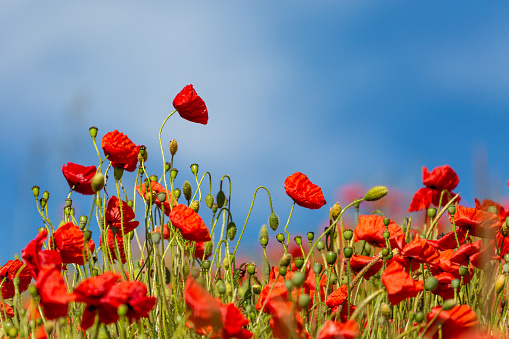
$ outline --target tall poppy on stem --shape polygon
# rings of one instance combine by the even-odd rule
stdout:
[[[173,225],[178,228],[181,232],[183,238],[187,240],[199,242],[210,241],[211,239],[208,228],[207,227],[200,216],[195,211],[188,207],[183,204],[179,204],[171,211],[170,215],[170,219]]]
[[[497,214],[485,211],[479,210],[475,208],[468,208],[457,204],[454,216],[455,225],[460,228],[468,228],[471,235],[483,238],[494,238],[496,234],[500,229],[502,225],[498,218]],[[450,215],[449,219],[452,223],[452,218]]]
[[[348,320],[347,322],[343,323],[331,320],[327,320],[324,324],[317,337],[317,339],[335,339],[339,338],[346,339],[354,339],[358,337],[360,333],[359,326],[355,320]]]
[[[184,87],[176,96],[173,101],[173,106],[178,112],[181,117],[189,121],[206,125],[208,122],[208,111],[206,106],[204,102],[200,96],[198,96],[192,84],[191,84]]]
[[[91,238],[86,245],[88,249],[84,248],[85,243],[84,234],[77,225],[74,225],[71,221],[59,227],[54,233],[53,237],[50,241],[50,248],[54,247],[57,252],[59,252],[62,258],[62,263],[66,264],[70,264],[72,263],[80,265],[84,265],[84,255],[90,254],[94,251],[95,245]]]
[[[113,227],[117,227],[119,232],[120,236],[124,235],[132,231],[139,225],[139,221],[132,221],[136,215],[133,210],[127,203],[122,200],[119,200],[116,196],[112,196],[109,200],[106,209],[105,214],[105,218],[107,222],[107,226]]]
[[[382,276],[382,281],[386,288],[389,302],[393,305],[397,305],[401,301],[411,297],[415,297],[419,292],[423,290],[423,281],[415,281],[404,269],[398,262],[392,262],[385,270]]]
[[[97,168],[94,166],[84,166],[70,162],[68,162],[67,165],[63,165],[62,170],[63,174],[66,179],[68,183],[70,188],[79,193],[86,195],[91,195],[96,194],[92,188],[92,179],[97,171]]]
[[[13,281],[16,276],[20,279],[20,283],[18,287],[20,293],[27,290],[32,278],[30,268],[20,260],[16,259],[17,260],[9,260],[5,265],[0,268],[0,278],[2,298],[7,299],[12,298],[15,294],[15,289]]]
[[[428,322],[430,323],[428,329],[424,335],[427,337],[432,336],[434,339],[439,338],[445,339],[454,338],[458,338],[467,333],[476,329],[478,322],[477,314],[467,305],[458,305],[449,310],[445,311],[439,306],[433,307],[430,313],[428,313],[427,318]],[[439,327],[441,324],[441,336],[439,333]],[[466,339],[469,336],[465,336]]]
[[[101,146],[105,154],[111,162],[113,167],[120,167],[132,173],[136,168],[138,160],[139,147],[132,142],[127,136],[115,129],[113,132],[109,132],[103,136]]]
[[[152,198],[152,202],[156,204],[161,210],[163,205],[159,199],[157,193],[162,192],[166,194],[166,199],[164,202],[164,211],[165,215],[169,216],[172,208],[178,205],[177,199],[173,196],[173,202],[170,206],[170,200],[171,194],[169,190],[165,189],[162,185],[155,181],[150,181],[150,188],[147,188],[144,183],[141,184],[136,187],[138,194],[142,197],[149,202]],[[152,193],[152,196],[149,194]]]
[[[307,176],[300,172],[297,172],[286,178],[285,183],[285,188],[286,192],[294,201],[298,205],[306,208],[313,209],[318,209],[326,204],[321,188],[310,181]]]
[[[385,247],[386,243],[382,233],[387,229],[383,221],[383,217],[376,215],[360,215],[358,224],[354,230],[354,241],[365,240],[374,246]],[[390,234],[389,241],[392,248],[402,249],[405,245],[405,234],[401,229],[394,221],[390,220],[388,227]]]

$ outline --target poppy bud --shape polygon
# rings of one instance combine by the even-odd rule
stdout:
[[[448,207],[448,211],[449,215],[454,216],[456,209],[455,205],[451,205]]]
[[[146,150],[146,146],[142,145],[140,145],[139,148],[138,160],[141,164],[141,162],[146,162],[148,158],[148,151]]]
[[[182,191],[186,200],[191,200],[192,196],[192,192],[191,183],[190,185],[189,181],[185,181],[182,188]]]
[[[382,303],[380,309],[381,307],[381,312],[383,316],[387,319],[390,319],[391,317],[392,309],[390,305],[386,303]]]
[[[460,281],[459,279],[454,279],[452,280],[451,281],[451,288],[456,289],[459,287]]]
[[[233,292],[232,286],[230,282],[226,282],[228,283],[225,283],[226,290],[226,294],[229,296],[232,296],[232,292]]]
[[[321,240],[316,243],[316,248],[320,251],[322,251],[325,247],[325,245],[323,241]]]
[[[509,235],[509,226],[507,225],[507,221],[504,223],[503,224],[501,228],[501,232],[504,237],[505,237]]]
[[[122,177],[124,172],[124,168],[122,167],[115,167],[114,170],[114,177],[116,181],[120,181]]]
[[[176,153],[178,149],[178,144],[176,140],[174,138],[169,144],[169,150],[171,155],[174,156]]]
[[[117,312],[117,313],[120,317],[124,317],[127,313],[128,309],[127,305],[123,304],[122,304],[118,307]]]
[[[347,258],[348,258],[352,257],[353,253],[353,248],[351,247],[345,247],[343,251],[344,256]]]
[[[330,209],[330,220],[334,221],[338,218],[340,214],[342,209],[340,204],[338,203],[340,202],[336,202]]]
[[[223,265],[224,269],[228,269],[230,265],[230,263],[227,256],[223,259]]]
[[[258,295],[260,294],[262,290],[262,286],[258,284],[254,284],[252,287],[252,290],[254,294]]]
[[[386,240],[390,238],[390,232],[388,231],[384,231],[382,234],[384,239]]]
[[[424,313],[422,312],[417,312],[415,315],[415,320],[417,323],[421,323],[424,319]]]
[[[436,215],[437,211],[436,208],[432,207],[431,207],[427,209],[427,214],[430,219],[433,219]]]
[[[383,257],[387,257],[388,256],[390,252],[389,248],[385,247],[383,247],[381,252]]]
[[[34,186],[33,185],[32,190],[34,197],[38,198],[39,194],[39,192],[40,188],[38,186]]]
[[[18,329],[15,327],[11,327],[7,329],[7,333],[9,337],[14,338],[18,336]]]
[[[266,247],[268,243],[268,237],[260,237],[260,243],[262,247]]]
[[[387,188],[384,186],[376,186],[372,188],[365,194],[364,199],[366,201],[376,201],[384,197],[388,192]]]
[[[284,277],[286,275],[287,271],[287,267],[285,266],[280,266],[279,269],[279,274]]]
[[[307,294],[301,294],[298,299],[298,304],[300,308],[305,309],[309,306],[310,302],[310,296]]]
[[[461,276],[465,276],[468,272],[468,268],[465,266],[460,266],[459,269],[459,275]],[[509,269],[509,264],[508,267]]]
[[[323,268],[323,265],[320,263],[316,262],[313,266],[313,270],[315,274],[316,275],[320,274]]]
[[[310,242],[312,242],[314,239],[314,232],[307,232],[307,237]]]
[[[218,280],[215,286],[218,294],[223,295],[226,291],[226,287],[223,281],[222,280]]]
[[[265,224],[263,225],[262,226],[260,230],[260,237],[267,237],[268,239],[269,235],[268,230],[266,225]]]
[[[273,231],[276,231],[279,225],[279,220],[278,216],[274,213],[270,213],[272,214],[269,217],[269,225]]]
[[[326,255],[326,260],[329,265],[334,265],[334,264],[336,261],[337,257],[337,253],[333,252],[334,251],[329,251]]]
[[[249,265],[248,263],[246,270],[249,275],[254,275],[256,270],[256,266],[252,263],[250,263]]]
[[[191,272],[190,267],[189,269],[189,265],[185,264],[183,267],[182,273],[185,280],[188,277]],[[197,270],[197,276],[199,276],[199,270]],[[192,277],[196,279],[198,277],[194,277],[194,276]]]
[[[227,231],[228,239],[231,241],[233,241],[235,237],[237,232],[237,228],[234,222],[232,220],[227,226]]]
[[[189,205],[189,209],[190,208],[196,212],[197,213],[198,213],[200,205],[199,207],[199,201],[195,200]]]
[[[297,272],[294,273],[293,280],[294,285],[298,287],[302,286],[302,285],[306,279],[306,275],[302,272],[297,271]]]
[[[280,261],[280,266],[283,267],[287,267],[291,262],[291,258],[292,258],[291,254],[287,253],[285,254],[284,254]]]
[[[85,241],[89,241],[91,239],[92,235],[92,231],[88,230],[85,230],[84,233],[84,239]]]
[[[157,245],[158,244],[160,243],[161,239],[161,233],[157,232],[153,233],[151,235],[152,242]]]
[[[295,236],[294,239],[295,243],[299,246],[303,245],[302,244],[302,240],[301,236]]]
[[[495,289],[497,293],[499,293],[503,291],[505,284],[505,275],[500,275],[497,279],[495,283]]]
[[[36,297],[38,296],[38,292],[36,287],[34,286],[36,285],[30,285],[28,288],[28,290],[31,296],[35,298]]]
[[[276,237],[277,240],[281,243],[283,243],[285,241],[285,237],[283,233],[278,233]]]
[[[103,174],[101,172],[97,172],[93,177],[91,183],[92,189],[96,192],[100,191],[104,186],[105,184],[105,178]]]
[[[289,280],[285,280],[285,287],[287,288],[288,292],[291,292],[293,290],[294,286],[293,280],[287,279]],[[286,266],[285,268],[285,275],[286,273]]]
[[[343,231],[343,235],[345,239],[346,240],[351,240],[353,236],[353,231],[350,229],[346,229]]]
[[[209,193],[209,195],[208,193],[205,199],[206,206],[210,209],[212,209],[214,201],[214,200],[213,196]]]
[[[388,218],[385,218],[383,219],[383,223],[387,228],[390,223],[390,219]]]
[[[302,267],[304,263],[304,258],[302,257],[296,257],[294,260],[295,265],[297,269],[303,268]]]
[[[165,173],[169,171],[171,168],[171,164],[168,162],[166,162],[165,167]]]
[[[424,286],[426,290],[430,291],[434,291],[438,286],[438,280],[437,278],[433,276],[429,276],[426,280]]]
[[[213,245],[214,244],[210,241],[205,243],[204,254],[208,256],[209,255],[212,253]]]
[[[193,164],[190,166],[191,172],[195,175],[197,175],[199,167],[198,164]]]
[[[201,266],[203,270],[207,270],[210,269],[211,263],[209,260],[204,260],[201,265]]]
[[[216,199],[217,204],[220,208],[224,206],[226,198],[224,193],[221,189],[217,194]]]
[[[442,310],[447,311],[451,309],[456,306],[456,300],[454,299],[448,299],[447,301],[446,299],[442,305]]]
[[[178,200],[181,194],[181,190],[178,188],[176,188],[173,193],[175,198]]]

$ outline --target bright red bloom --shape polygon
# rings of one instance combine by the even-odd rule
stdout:
[[[218,300],[214,299],[204,288],[191,278],[186,281],[185,293],[185,300],[192,312],[188,319],[193,323],[196,332],[205,335],[211,335],[212,338],[229,338],[248,339],[254,335],[244,328],[249,322],[245,317],[233,303],[229,304],[223,304]]]
[[[354,241],[362,240],[366,240],[372,245],[381,247],[385,247],[386,243],[383,237],[383,232],[386,231],[386,227],[383,222],[384,218],[377,215],[359,215],[359,222],[354,230]],[[390,233],[389,241],[392,249],[396,248],[401,249],[405,246],[405,234],[395,222],[391,220],[388,226],[388,229]]]
[[[454,216],[455,226],[462,228],[467,228],[470,230],[469,234],[483,238],[494,238],[496,234],[500,229],[502,225],[499,220],[497,214],[480,210],[473,208],[469,208],[458,205],[457,204]],[[452,224],[452,219],[450,215],[449,218]]]
[[[450,261],[454,263],[459,265],[468,266],[470,262],[470,257],[475,254],[481,251],[482,243],[480,239],[473,243],[469,243],[461,245],[455,253],[451,256]]]
[[[404,270],[403,266],[396,262],[392,262],[385,270],[382,276],[382,281],[386,288],[389,302],[393,305],[397,305],[401,301],[411,297],[415,297],[419,292],[423,290],[423,281],[414,281],[409,274]]]
[[[347,322],[343,323],[331,320],[328,320],[323,326],[316,339],[335,339],[339,338],[348,339],[354,339],[358,337],[360,333],[359,326],[355,320],[348,320]]]
[[[55,248],[56,251],[60,253],[63,263],[67,264],[74,263],[80,265],[84,265],[84,255],[91,255],[95,247],[93,240],[88,240],[88,250],[84,249],[85,240],[84,239],[84,234],[77,225],[74,225],[71,221],[59,227],[54,233],[50,243],[50,248]]]
[[[329,295],[326,301],[326,305],[332,309],[332,313],[335,313],[340,306],[343,306],[341,312],[340,316],[341,322],[346,322],[348,318],[347,300],[347,296],[348,288],[347,284],[345,283]],[[350,303],[348,303],[350,308],[350,315],[355,311],[356,307]]]
[[[111,262],[118,260],[117,253],[117,243],[118,245],[118,249],[121,259],[122,263],[126,263],[127,259],[126,258],[124,247],[123,238],[121,234],[120,235],[118,230],[114,237],[112,230],[108,229],[106,234],[107,238],[109,251],[107,254],[107,258],[110,259],[111,254]],[[103,237],[101,234],[100,243],[102,246]],[[114,242],[116,238],[116,243]]]
[[[40,270],[35,284],[40,298],[40,303],[43,309],[45,317],[49,320],[53,320],[62,317],[67,316],[68,310],[68,303],[72,300],[71,296],[67,293],[67,288],[60,271],[56,266],[52,267],[46,266]]]
[[[493,201],[488,199],[484,199],[481,204],[481,202],[476,198],[475,199],[475,208],[484,211],[488,211],[489,207],[494,207],[498,210],[497,211],[496,213],[501,223],[504,223],[509,215],[509,211],[506,211],[503,206]]]
[[[208,111],[206,106],[204,102],[200,96],[198,96],[192,85],[187,85],[177,94],[173,101],[173,107],[177,110],[181,117],[189,121],[206,125],[208,122]]]
[[[139,281],[136,280],[132,281],[124,281],[114,285],[109,290],[106,295],[100,300],[101,306],[111,311],[109,312],[116,314],[117,310],[120,305],[126,305],[128,309],[126,317],[130,322],[137,321],[143,317],[148,317],[148,313],[153,309],[156,303],[156,298],[151,296],[147,296],[148,291],[146,285]]]
[[[430,269],[432,274],[436,276],[443,272],[451,273],[456,279],[461,279],[461,276],[459,274],[459,265],[450,261],[455,252],[452,250],[446,250],[441,252],[440,253],[440,257],[436,263],[431,265]],[[463,284],[467,284],[469,281],[469,276],[473,276],[474,271],[470,265],[470,274],[466,274],[463,278]]]
[[[285,183],[285,188],[286,192],[294,201],[298,205],[306,208],[313,209],[318,209],[326,204],[321,188],[310,181],[307,176],[299,172],[297,172],[286,178]]]
[[[91,195],[95,194],[91,184],[92,183],[92,179],[98,169],[94,166],[84,166],[70,162],[68,162],[67,165],[63,165],[62,170],[63,174],[66,179],[68,183],[70,188],[79,193],[86,195]]]
[[[130,172],[136,170],[138,159],[139,147],[134,144],[127,136],[117,130],[110,132],[103,136],[101,145],[105,154],[111,162],[113,167],[121,167]]]
[[[459,178],[453,169],[449,165],[444,165],[433,169],[431,173],[429,171],[424,165],[422,169],[423,175],[423,184],[427,187],[423,188],[420,188],[414,195],[411,203],[408,212],[413,212],[428,208],[431,204],[438,206],[440,201],[440,197],[443,190],[448,190],[453,196],[452,190],[455,189],[459,182]],[[442,199],[442,206],[448,203],[449,199],[445,192]],[[459,198],[455,201],[459,202]]]
[[[401,254],[404,257],[408,257],[420,263],[427,263],[431,264],[436,262],[440,255],[437,249],[429,244],[429,242],[425,239],[423,239],[419,236],[417,236],[402,249]]]
[[[12,280],[16,277],[20,278],[19,291],[20,293],[24,292],[28,287],[32,279],[31,272],[30,268],[24,263],[21,260],[17,259],[15,260],[9,260],[5,265],[0,268],[0,278],[2,298],[5,300],[11,298],[15,295],[15,288]]]
[[[6,320],[4,317],[4,309],[6,314],[8,318],[10,318],[14,317],[14,312],[13,308],[9,305],[0,301],[0,316],[4,321]]]
[[[137,191],[141,197],[149,202],[151,197],[154,203],[160,208],[162,209],[162,204],[157,195],[157,193],[163,192],[166,193],[166,199],[164,203],[164,214],[169,216],[172,208],[178,205],[177,199],[173,196],[173,203],[170,207],[170,202],[171,192],[163,187],[162,185],[155,181],[150,181],[150,188],[148,188],[143,184],[136,186]],[[153,197],[150,196],[150,193],[152,193]]]
[[[456,234],[452,231],[442,236],[436,240],[429,240],[428,243],[436,248],[440,250],[456,249],[457,247],[456,236],[457,236],[460,245],[465,243],[465,239],[467,231],[467,229],[463,228],[456,228]],[[469,235],[468,239],[471,237]]]
[[[62,260],[60,255],[58,252],[51,250],[42,250],[43,243],[46,239],[47,235],[47,230],[45,229],[38,233],[35,239],[29,242],[29,244],[22,251],[22,258],[30,269],[33,277],[36,279],[41,269],[46,268],[56,267],[59,269],[61,268]]]
[[[456,279],[452,274],[445,272],[443,272],[439,274],[434,277],[438,280],[438,284],[437,287],[432,293],[440,296],[445,300],[454,298],[454,290],[451,286],[451,281],[455,279]]]
[[[211,239],[208,228],[207,227],[200,216],[195,211],[188,207],[183,204],[179,204],[171,211],[170,215],[170,219],[173,225],[178,228],[181,232],[183,238],[187,240],[199,242],[210,241]]]
[[[376,257],[365,256],[361,255],[353,255],[350,259],[350,266],[351,270],[357,274]],[[372,276],[376,274],[382,268],[383,262],[382,260],[378,260],[364,275],[363,278],[367,280]]]
[[[270,313],[272,317],[269,322],[272,329],[272,337],[280,339],[285,339],[302,338],[304,334],[306,338],[310,337],[303,325],[302,317],[296,310],[292,302],[281,298],[270,298],[266,305],[265,312]]]
[[[438,328],[440,324],[442,325],[441,330],[443,339],[457,338],[472,330],[475,330],[478,324],[478,319],[476,313],[467,305],[458,305],[447,311],[442,310],[440,306],[435,306],[427,316],[428,322],[432,322],[425,334],[426,337],[433,336],[434,339],[439,338],[439,333]],[[439,316],[434,320],[433,320],[437,314]]]
[[[118,227],[118,232],[122,237],[122,227],[123,229],[123,233],[124,235],[132,231],[139,225],[139,221],[132,221],[136,215],[133,210],[125,201],[119,200],[116,196],[112,196],[109,200],[106,209],[105,214],[105,218],[109,227]]]

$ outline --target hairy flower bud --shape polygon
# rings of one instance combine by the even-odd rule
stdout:
[[[269,225],[273,231],[276,231],[279,225],[279,220],[278,216],[274,213],[271,213],[270,217],[269,218]]]
[[[330,220],[334,221],[338,218],[340,214],[342,209],[340,204],[338,203],[340,202],[336,202],[330,209]]]
[[[178,149],[178,144],[176,140],[174,138],[169,144],[169,150],[172,156],[174,156],[176,153]]]
[[[210,209],[212,209],[212,207],[214,203],[214,198],[210,193],[208,194],[207,195],[205,199],[206,206]]]
[[[384,197],[388,192],[387,188],[384,186],[376,186],[372,188],[365,194],[364,199],[366,201],[375,201],[380,199]]]
[[[199,207],[199,201],[195,200],[189,205],[189,209],[190,208],[196,212],[197,213],[198,213],[200,205]]]
[[[227,226],[227,231],[228,239],[231,241],[233,241],[235,237],[237,232],[237,228],[234,222],[232,220]]]
[[[185,181],[182,188],[182,193],[183,193],[186,200],[191,200],[192,196],[192,191],[191,184],[188,182],[190,181]]]
[[[97,172],[93,177],[91,182],[92,188],[95,191],[93,192],[97,192],[99,191],[104,187],[105,183],[105,179],[104,175],[100,172]]]
[[[217,194],[216,198],[216,202],[219,208],[222,208],[224,206],[226,198],[224,193],[221,189]]]

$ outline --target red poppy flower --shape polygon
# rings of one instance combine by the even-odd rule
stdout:
[[[62,170],[63,174],[66,179],[68,183],[70,188],[79,193],[86,195],[91,195],[96,194],[92,188],[92,179],[96,172],[97,172],[97,168],[94,166],[84,166],[70,162],[68,162],[67,165],[63,165]]]
[[[481,251],[482,243],[480,239],[473,243],[464,244],[460,246],[456,252],[451,256],[450,261],[454,263],[459,265],[468,266],[470,262],[470,257],[475,254]]]
[[[210,241],[211,239],[208,228],[207,227],[200,216],[195,211],[188,207],[183,204],[179,204],[171,211],[170,215],[170,219],[173,225],[178,228],[181,232],[183,238],[187,240],[199,242]]]
[[[500,229],[502,225],[499,220],[497,214],[483,211],[473,208],[469,208],[458,205],[457,204],[454,216],[455,226],[462,228],[468,228],[471,235],[483,238],[494,238],[496,234]],[[448,219],[452,222],[451,215]]]
[[[109,259],[111,254],[111,261],[113,262],[117,260],[118,260],[117,253],[117,246],[116,244],[117,242],[118,246],[118,250],[121,258],[122,263],[126,263],[127,259],[126,258],[123,241],[123,238],[121,234],[120,235],[118,230],[117,232],[114,239],[114,237],[113,233],[111,229],[108,229],[106,234],[107,238],[109,251],[107,254],[107,258]],[[102,246],[103,237],[101,234],[100,243]],[[116,243],[114,242],[116,238]]]
[[[359,326],[355,320],[349,320],[345,323],[329,320],[323,326],[316,339],[334,339],[338,338],[349,339],[354,339],[358,337],[360,333]]]
[[[84,265],[84,255],[91,255],[95,247],[93,240],[88,240],[88,250],[84,249],[84,234],[77,225],[74,225],[71,221],[59,227],[54,233],[53,237],[50,241],[50,248],[53,248],[60,253],[63,263],[67,264],[74,263],[80,265]]]
[[[0,268],[0,279],[2,296],[3,300],[11,298],[15,295],[15,288],[12,280],[16,277],[20,278],[19,291],[20,293],[24,292],[28,287],[32,279],[31,272],[30,268],[24,263],[21,260],[17,259],[15,260],[9,260],[5,265]]]
[[[118,320],[117,312],[112,312],[108,309],[101,307],[100,299],[105,297],[109,290],[120,280],[120,276],[111,272],[105,272],[105,273],[82,281],[74,290],[72,294],[72,299],[76,302],[82,302],[86,304],[83,314],[82,320],[80,325],[82,329],[86,330],[94,324],[96,314],[99,314],[99,321],[104,324],[114,323]]]
[[[446,300],[454,298],[454,290],[451,286],[451,281],[455,279],[456,279],[452,274],[445,272],[443,272],[439,274],[434,277],[438,280],[438,284],[436,289],[432,291],[432,293],[440,296],[445,300]]]
[[[439,325],[441,325],[441,339],[457,338],[476,328],[478,324],[478,319],[476,313],[467,305],[458,305],[447,311],[444,310],[439,306],[432,308],[431,312],[427,314],[427,319],[430,324],[425,334],[426,337],[433,336],[434,339],[439,338]]]
[[[139,147],[134,144],[127,136],[117,130],[110,132],[103,136],[101,145],[105,154],[111,162],[113,167],[121,167],[130,172],[136,170],[138,159]]]
[[[448,233],[442,236],[436,240],[429,240],[428,243],[436,248],[440,250],[456,249],[457,247],[456,236],[457,236],[459,244],[465,243],[465,236],[466,238],[467,229],[463,228],[456,228],[456,235],[454,231]],[[469,235],[467,241],[470,237]]]
[[[125,201],[119,200],[116,196],[112,196],[109,200],[106,209],[105,214],[105,218],[109,227],[118,227],[118,232],[121,236],[126,234],[132,231],[139,225],[139,221],[132,221],[136,215],[133,210]]]
[[[438,259],[440,255],[437,249],[431,245],[429,243],[426,239],[423,239],[419,236],[417,236],[402,249],[401,254],[404,257],[408,257],[420,263],[426,263],[430,264],[435,263]]]
[[[393,258],[387,261],[387,265],[389,265],[393,262],[397,262],[398,263],[402,266],[404,267],[405,271],[410,272],[416,271],[416,270],[420,269],[420,264],[415,260],[414,260],[410,257],[404,257],[400,255],[394,255]]]
[[[353,272],[357,274],[376,257],[365,256],[361,255],[353,255],[350,259],[350,267]],[[369,278],[377,273],[382,268],[383,262],[382,260],[378,260],[363,276],[364,279],[369,280]]]
[[[47,235],[47,230],[45,229],[38,233],[35,239],[29,242],[29,244],[22,251],[22,259],[27,265],[30,269],[33,277],[37,279],[39,272],[42,268],[50,268],[55,267],[60,270],[62,262],[61,256],[58,252],[51,250],[42,250],[43,243],[46,239]]]
[[[453,169],[447,165],[437,167],[430,173],[424,165],[422,169],[423,175],[423,184],[427,187],[423,188],[420,188],[414,195],[408,211],[411,212],[418,211],[429,208],[431,204],[438,206],[440,202],[440,197],[443,190],[449,191],[452,195],[456,195],[451,191],[456,188],[456,187],[459,182],[459,178]],[[446,204],[449,200],[447,195],[445,192],[442,199],[442,206]],[[460,200],[458,196],[457,203]]]
[[[4,317],[4,311],[8,318],[10,318],[14,317],[14,312],[13,308],[9,305],[1,301],[0,302],[0,316],[4,321],[6,320]]]
[[[139,281],[135,280],[133,281],[124,281],[114,285],[109,290],[107,294],[100,301],[102,307],[109,308],[111,313],[115,313],[120,305],[126,305],[127,309],[126,318],[131,322],[137,321],[143,317],[148,317],[148,313],[153,309],[156,303],[156,298],[151,296],[147,296],[148,291],[146,285]]]
[[[294,201],[298,205],[306,208],[313,209],[318,209],[326,204],[322,191],[320,187],[312,183],[305,175],[300,172],[297,172],[286,178],[285,183],[285,188],[286,192]]]
[[[40,270],[35,284],[40,298],[40,305],[42,306],[46,319],[51,320],[66,316],[68,312],[68,303],[72,300],[71,296],[67,293],[67,288],[63,278],[59,269],[55,267],[50,267],[46,266]]]
[[[414,281],[411,277],[398,262],[392,262],[385,270],[382,276],[382,281],[386,288],[389,302],[393,305],[397,305],[401,301],[411,297],[415,297],[419,292],[423,290],[423,281]]]
[[[475,207],[476,209],[484,211],[488,211],[489,207],[494,207],[497,209],[496,213],[501,223],[504,223],[509,215],[509,211],[506,211],[503,206],[491,200],[485,199],[481,203],[476,197],[475,200]]]
[[[143,184],[136,186],[137,191],[140,196],[146,200],[150,202],[150,192],[153,192],[154,197],[152,197],[153,202],[160,208],[162,208],[162,204],[156,194],[162,192],[166,193],[166,199],[164,203],[164,211],[165,215],[169,216],[172,208],[178,205],[177,199],[173,196],[173,203],[170,207],[170,202],[171,192],[165,189],[162,185],[155,181],[150,181],[150,190]]]
[[[385,247],[386,243],[383,237],[383,232],[386,231],[386,227],[383,222],[383,217],[376,215],[360,215],[358,224],[354,230],[354,241],[363,240],[368,241],[371,245]],[[396,248],[401,249],[405,246],[405,234],[395,222],[391,220],[388,226],[388,229],[390,233],[389,241],[392,249]]]
[[[332,313],[335,313],[340,306],[343,306],[341,311],[340,318],[341,322],[346,322],[348,318],[348,310],[346,306],[347,304],[347,296],[348,288],[346,283],[345,283],[329,295],[326,301],[326,305],[332,309]],[[350,303],[348,303],[350,308],[350,315],[355,311],[356,307]]]
[[[189,121],[206,125],[208,122],[208,111],[206,106],[204,102],[200,96],[198,96],[192,85],[187,85],[177,94],[173,101],[173,107],[177,110],[181,117]]]
[[[431,273],[435,276],[439,275],[440,273],[445,272],[452,274],[456,279],[461,279],[461,276],[459,274],[459,265],[455,263],[451,262],[451,257],[456,253],[452,250],[446,250],[441,252],[440,253],[440,257],[436,263],[430,266]],[[474,272],[472,267],[470,265],[470,274],[466,274],[463,278],[463,284],[467,284],[469,281],[469,277],[472,276]]]

